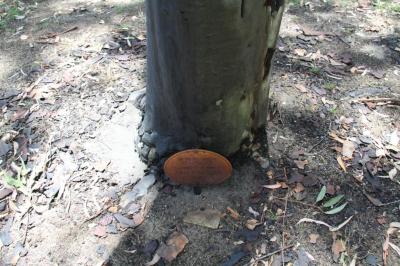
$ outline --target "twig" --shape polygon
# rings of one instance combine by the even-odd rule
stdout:
[[[381,103],[385,104],[400,105],[400,99],[394,98],[360,98],[352,101],[358,103],[356,102],[367,103],[369,102],[374,103]]]
[[[308,152],[309,153],[319,145],[325,140],[325,137],[323,137],[320,141],[313,146],[311,148]]]
[[[67,33],[78,29],[78,26],[74,26],[74,27],[68,29],[63,31],[64,32],[59,33],[59,35]]]
[[[285,247],[285,231],[284,233],[286,218],[285,220],[287,213],[287,208],[288,200],[290,193],[290,189],[289,189],[286,194],[285,199],[285,205],[284,214],[285,214],[282,219],[282,247]],[[281,250],[282,265],[284,266],[285,265],[284,260],[284,250]],[[284,170],[286,178],[287,178],[286,171],[284,167]]]
[[[267,254],[260,257],[256,259],[255,258],[255,262],[249,262],[251,263],[246,264],[246,266],[251,265],[259,261],[269,257],[276,254],[284,251],[288,249],[293,247],[295,245],[290,245],[286,247],[280,249]]]
[[[104,207],[93,215],[88,218],[81,223],[81,226],[90,221],[96,218],[105,212],[110,206],[109,204],[106,204]]]
[[[308,204],[300,201],[288,199],[287,201],[293,203],[299,204],[310,207],[317,209],[318,211],[323,212],[323,210],[319,207],[315,205],[311,204]],[[275,198],[282,201],[286,200],[287,199],[279,198]]]
[[[29,211],[30,207],[28,210],[27,216],[27,220],[25,230],[24,236],[22,244],[25,245],[27,237],[28,230],[30,219],[30,215]]]

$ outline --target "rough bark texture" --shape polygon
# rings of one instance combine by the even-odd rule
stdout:
[[[175,150],[197,147],[209,149],[225,155],[231,154],[238,150],[243,139],[248,138],[252,132],[266,122],[271,64],[283,10],[283,0],[146,0],[147,23],[148,61],[146,103],[144,119],[140,131],[143,142],[146,146],[144,155],[150,151],[152,160],[157,155],[162,155]]]

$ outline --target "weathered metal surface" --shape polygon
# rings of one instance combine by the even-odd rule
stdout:
[[[167,160],[164,165],[164,172],[171,180],[179,184],[199,186],[204,185],[210,185],[219,184],[227,180],[232,174],[232,165],[226,158],[219,154],[210,151],[198,149],[192,149],[176,153]]]

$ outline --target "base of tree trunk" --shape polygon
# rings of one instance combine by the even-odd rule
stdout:
[[[138,146],[141,156],[149,162],[153,162],[159,158],[176,151],[192,148],[202,148],[211,150],[226,156],[233,154],[240,149],[241,143],[245,140],[251,140],[255,131],[266,123],[266,116],[268,112],[268,102],[271,65],[283,11],[283,0],[243,0],[221,1],[210,0],[198,1],[176,0],[161,1],[157,0],[146,0],[147,22],[147,85],[144,111],[144,117],[139,130],[140,140]]]

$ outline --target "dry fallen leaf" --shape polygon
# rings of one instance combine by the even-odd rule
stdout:
[[[298,168],[303,170],[306,164],[307,166],[308,162],[307,160],[302,161],[298,160],[294,160],[294,162]]]
[[[183,250],[186,245],[189,241],[187,237],[183,234],[179,232],[173,232],[169,237],[166,243],[167,244],[162,244],[160,248],[158,249],[157,254],[162,258],[168,261],[168,262],[172,262]]]
[[[348,158],[352,158],[356,147],[354,143],[351,141],[346,140],[346,141],[343,142],[342,153],[343,156]]]
[[[385,205],[378,199],[373,197],[365,192],[363,192],[364,194],[373,205],[379,207]]]
[[[307,92],[307,90],[305,86],[306,85],[301,84],[297,84],[296,83],[295,88],[299,90],[300,92],[305,93]]]
[[[378,217],[377,220],[378,223],[382,225],[387,223],[386,218],[384,217]]]
[[[347,172],[347,170],[344,162],[340,155],[338,155],[337,160],[340,166],[344,172]]]
[[[337,262],[340,256],[340,253],[346,251],[346,247],[344,242],[343,240],[335,239],[332,245],[333,258],[335,262]]]
[[[250,230],[254,230],[256,226],[260,225],[261,223],[255,219],[250,219],[246,221],[246,227]]]
[[[336,193],[335,186],[331,184],[327,184],[326,187],[326,193],[330,195],[334,195]]]
[[[114,213],[114,214],[118,212],[118,207],[116,206],[111,206],[113,207],[109,207],[108,210],[110,213]]]
[[[295,50],[294,48],[294,53],[297,55],[302,57],[306,55],[307,51],[304,49],[300,48],[296,48]]]
[[[304,187],[301,183],[297,183],[295,189],[294,187],[294,191],[297,193],[301,193],[300,192],[304,191],[305,188]]]
[[[235,220],[239,220],[240,216],[238,212],[235,210],[229,207],[227,207],[227,210],[230,216]]]
[[[319,234],[310,234],[309,237],[309,242],[313,244],[317,243],[317,239],[319,238]]]

